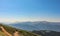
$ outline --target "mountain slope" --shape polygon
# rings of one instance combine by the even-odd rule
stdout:
[[[19,29],[14,28],[7,25],[4,25],[0,24],[0,26],[4,27],[6,31],[13,35],[14,31],[18,30],[17,31],[19,32],[20,36],[22,35],[25,36],[41,36],[30,32],[29,32]],[[2,32],[1,28],[0,31]]]

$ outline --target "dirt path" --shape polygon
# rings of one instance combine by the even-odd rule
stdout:
[[[6,36],[13,36],[9,33],[1,26],[0,28],[1,28],[4,34],[6,34]]]
[[[5,35],[6,36],[13,36],[9,33],[1,26],[2,27],[0,27]],[[15,36],[20,36],[16,30],[15,33],[12,34]]]
[[[15,31],[14,36],[19,36],[19,32]]]

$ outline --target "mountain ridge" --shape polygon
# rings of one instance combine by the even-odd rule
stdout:
[[[48,22],[45,21],[41,22],[27,22],[17,23],[9,24],[14,27],[19,28],[21,27],[21,29],[30,31],[35,30],[49,30],[60,31],[60,22]]]

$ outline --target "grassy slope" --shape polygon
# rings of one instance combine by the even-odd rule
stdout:
[[[19,31],[20,35],[27,36],[41,36],[30,32],[29,32],[19,29],[14,28],[9,26],[0,24],[0,26],[3,26],[9,33],[13,35],[14,31],[17,30]]]
[[[0,36],[5,36],[5,35],[1,30],[0,32]]]

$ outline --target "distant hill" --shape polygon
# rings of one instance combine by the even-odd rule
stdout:
[[[46,30],[59,31],[60,33],[60,22],[52,22],[42,21],[39,21],[35,22],[19,22],[11,24],[10,25],[19,29],[27,30],[27,31],[40,30]]]
[[[60,32],[53,31],[47,30],[43,30],[37,31],[35,30],[31,32],[44,36],[60,36]]]
[[[23,35],[24,36],[41,36],[34,33],[23,30],[14,28],[10,26],[6,25],[0,24],[0,26],[4,27],[6,31],[13,35],[14,31],[17,31],[15,30],[20,31],[18,32],[22,35],[19,36]],[[5,35],[0,28],[0,35],[4,36]]]

